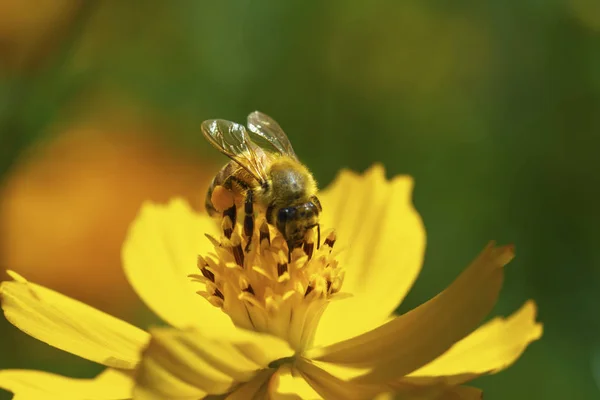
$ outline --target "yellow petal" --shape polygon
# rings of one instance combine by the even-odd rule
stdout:
[[[451,400],[457,391],[462,393],[462,389],[456,387],[442,378],[437,377],[433,378],[429,377],[403,377],[393,381],[376,384],[359,384],[358,387],[362,390],[368,389],[370,393],[375,393],[380,390],[385,392],[376,396],[374,400],[410,399],[413,400],[439,400],[447,398]],[[357,382],[353,379],[364,374],[366,368],[358,369],[327,363],[311,360],[312,365],[321,369],[332,376],[341,384],[353,388],[357,387]],[[361,393],[353,389],[352,393]]]
[[[129,375],[121,371],[108,369],[93,379],[75,379],[40,371],[28,370],[0,370],[0,387],[14,393],[16,398],[32,400],[120,400],[131,398],[133,381]]]
[[[188,278],[189,274],[198,273],[197,264],[197,256],[213,250],[211,245],[205,234],[216,234],[215,222],[207,216],[195,213],[185,201],[177,199],[164,206],[146,202],[131,227],[123,248],[123,262],[126,275],[137,293],[151,309],[167,322],[175,327],[184,328],[193,326],[210,329],[232,329],[233,325],[229,317],[197,294],[199,287]]]
[[[433,387],[416,387],[411,391],[399,392],[400,396],[397,398],[403,400],[408,398],[418,400],[479,400],[483,399],[483,394],[481,390],[476,388],[464,386],[435,386]]]
[[[268,383],[274,372],[274,369],[265,369],[257,374],[253,379],[248,382],[242,384],[224,399],[227,400],[248,400],[252,399],[259,400],[267,399]]]
[[[314,391],[318,393],[321,399],[371,399],[388,389],[385,385],[379,384],[374,384],[344,380],[338,378],[306,359],[302,358],[295,363],[295,368]],[[298,388],[302,386],[298,382]]]
[[[382,393],[378,395],[373,399],[375,400],[391,400],[395,399],[395,397],[394,393],[390,392],[385,392],[387,393]]]
[[[285,365],[280,367],[270,380],[268,393],[271,400],[319,400],[323,398],[314,390],[297,370],[289,365]]]
[[[226,394],[238,384],[251,381],[273,361],[293,355],[293,351],[285,341],[270,335],[239,329],[233,332],[215,332],[211,335],[204,334],[199,331],[185,331],[170,329],[157,329],[151,331],[152,338],[148,347],[144,352],[136,378],[135,398],[146,399],[174,398],[198,398],[207,394]]]
[[[540,338],[543,330],[542,325],[535,321],[536,307],[534,302],[528,301],[516,312],[508,318],[496,318],[490,321],[457,343],[448,351],[428,364],[408,375],[414,377],[423,377],[446,376],[445,381],[452,384],[463,383],[466,375],[492,373],[497,372],[509,366],[517,360],[531,342]]]
[[[36,284],[30,283],[16,273],[8,271],[14,281],[4,281],[0,286],[0,296],[5,316],[14,325],[29,335],[50,345],[95,362],[116,368],[131,369],[138,363],[140,350],[146,345],[149,338],[148,334],[136,327],[84,304]]]
[[[426,386],[420,387],[416,386],[412,387],[405,386],[402,390],[380,394],[373,400],[408,400],[406,399],[415,400],[481,400],[483,395],[482,391],[476,388],[459,386]]]
[[[321,221],[324,227],[335,229],[337,236],[335,248],[341,250],[339,257],[340,265],[346,272],[342,291],[353,294],[353,298],[332,303],[324,313],[314,343],[327,344],[342,340],[367,331],[384,322],[404,298],[418,275],[421,268],[425,246],[425,232],[422,221],[412,203],[413,179],[407,176],[398,176],[390,181],[386,180],[383,166],[375,165],[362,176],[344,170],[331,186],[319,195],[324,210]]]
[[[354,380],[360,382],[378,383],[391,381],[412,372],[438,357],[446,351],[455,343],[470,333],[491,309],[497,300],[503,277],[503,266],[513,258],[513,251],[511,246],[496,248],[491,243],[464,272],[444,291],[424,304],[409,312],[396,318],[376,329],[354,338],[322,348],[310,350],[305,356],[318,360],[355,367],[371,367],[372,371]]]
[[[410,387],[406,386],[401,390],[396,393],[389,393],[381,396],[374,400],[393,400],[391,399],[404,400],[410,399],[413,400],[479,400],[483,399],[483,394],[481,390],[476,388],[463,386],[436,386],[418,386]]]

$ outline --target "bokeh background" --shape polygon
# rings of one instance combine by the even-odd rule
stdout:
[[[517,258],[508,266],[506,281],[496,313],[507,315],[529,298],[537,300],[546,332],[510,370],[476,381],[490,399],[600,399],[600,208],[600,4],[599,0],[441,1],[430,0],[380,1],[155,1],[1,0],[0,11],[0,274],[9,267],[31,279],[143,326],[157,321],[132,293],[120,269],[119,250],[127,228],[143,200],[165,201],[173,196],[185,196],[200,209],[208,180],[225,160],[205,143],[198,128],[204,119],[221,118],[242,122],[256,108],[279,120],[302,158],[324,188],[342,167],[362,171],[375,162],[383,162],[390,176],[402,173],[416,177],[415,201],[428,230],[428,247],[423,272],[400,312],[415,306],[442,290],[490,239],[516,244]],[[92,377],[101,368],[33,340],[1,318],[0,323],[0,368],[34,368],[80,377]]]

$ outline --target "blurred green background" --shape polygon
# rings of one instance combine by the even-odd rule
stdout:
[[[600,258],[597,247],[600,242],[600,161],[600,4],[599,0],[444,1],[222,1],[149,1],[3,0],[0,6],[0,270],[11,268],[34,280],[143,326],[156,321],[131,292],[119,268],[119,248],[128,226],[143,199],[165,200],[179,194],[200,206],[208,180],[225,160],[205,143],[198,128],[202,120],[216,117],[241,122],[256,108],[274,117],[288,133],[300,157],[312,170],[324,188],[342,167],[362,171],[375,162],[383,162],[390,176],[402,173],[416,177],[414,200],[428,230],[428,247],[423,272],[400,311],[408,310],[442,290],[491,239],[516,244],[517,258],[508,266],[506,281],[496,313],[507,315],[529,298],[536,299],[546,332],[510,370],[474,382],[485,391],[486,399],[600,399]],[[0,368],[32,368],[91,378],[101,368],[35,341],[0,319]]]

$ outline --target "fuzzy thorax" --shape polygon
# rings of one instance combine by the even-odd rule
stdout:
[[[215,252],[198,258],[198,267],[201,273],[189,276],[194,280],[205,285],[205,289],[198,292],[212,304],[227,313],[235,325],[241,328],[273,334],[286,340],[299,352],[311,344],[319,320],[329,301],[339,296],[345,274],[331,254],[335,239],[335,233],[331,232],[320,245],[315,242],[313,230],[308,231],[302,247],[296,248],[289,256],[286,242],[281,234],[264,222],[254,234],[249,246],[241,233],[240,224],[232,226],[231,219],[227,216],[222,219],[222,234],[220,239],[208,236],[214,246]]]

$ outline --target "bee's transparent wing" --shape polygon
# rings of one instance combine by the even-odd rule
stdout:
[[[269,116],[258,111],[255,111],[247,116],[248,129],[254,134],[269,142],[280,154],[289,156],[295,159],[298,159],[287,136],[277,122]]]
[[[267,181],[266,166],[266,155],[264,151],[251,140],[244,126],[230,121],[222,120],[207,120],[202,123],[201,129],[205,137],[213,146],[236,162],[245,169],[261,183]]]

